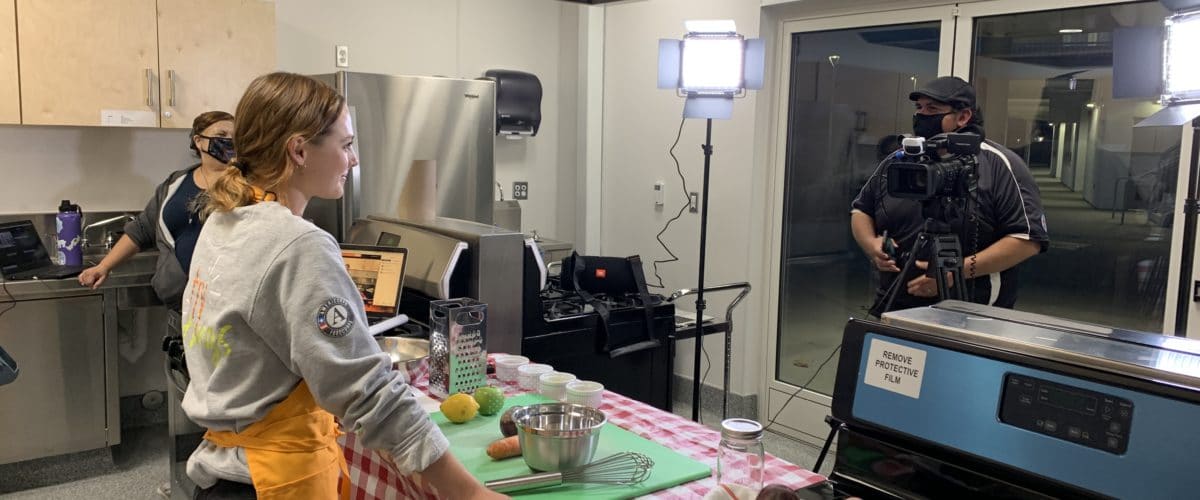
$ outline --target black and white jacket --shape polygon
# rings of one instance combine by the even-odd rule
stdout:
[[[1038,188],[1028,167],[1018,155],[1001,145],[985,139],[978,154],[977,187],[974,205],[977,222],[949,221],[956,227],[965,256],[973,255],[1005,237],[1009,237],[1038,242],[1043,252],[1048,249],[1049,239],[1047,226]],[[879,165],[852,203],[852,212],[860,212],[872,217],[877,235],[887,231],[890,238],[896,241],[901,251],[912,249],[924,222],[920,201],[890,197],[887,193],[887,169],[895,156],[890,156]],[[1016,267],[967,281],[968,289],[974,302],[1010,308],[1016,303],[1018,274]],[[891,310],[928,305],[937,300],[910,296],[902,282]],[[883,295],[897,277],[897,273],[881,273],[879,296]],[[968,257],[963,269],[968,272],[972,261]]]

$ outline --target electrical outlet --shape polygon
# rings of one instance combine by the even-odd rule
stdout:
[[[690,192],[689,195],[689,212],[694,213],[699,213],[699,196],[700,196],[698,192]]]
[[[655,182],[654,187],[654,207],[661,209],[664,205],[664,195],[665,183],[660,180]]]
[[[348,55],[348,46],[344,45],[337,45],[335,48],[335,63],[336,67],[343,68],[349,68]]]

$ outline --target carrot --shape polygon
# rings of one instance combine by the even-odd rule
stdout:
[[[517,436],[510,436],[493,442],[487,448],[487,452],[488,456],[495,460],[499,460],[519,456],[521,455],[520,443]]]

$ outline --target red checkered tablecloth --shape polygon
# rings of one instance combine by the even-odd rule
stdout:
[[[702,425],[612,392],[605,390],[603,403],[599,409],[604,412],[610,422],[633,433],[715,468],[720,433]],[[352,487],[351,498],[355,500],[392,499],[439,499],[437,492],[418,475],[401,475],[392,468],[381,455],[372,450],[361,448],[352,433],[341,437],[349,467]],[[768,454],[765,465],[765,484],[784,484],[795,489],[808,486],[823,480],[822,476]],[[714,476],[650,494],[644,498],[661,499],[694,499],[703,497],[716,485]],[[493,377],[488,382],[502,389],[507,397],[528,393],[514,382],[503,382]],[[428,395],[428,376],[423,372],[415,374],[413,386]]]

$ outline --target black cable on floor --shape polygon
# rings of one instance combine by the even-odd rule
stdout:
[[[829,355],[817,368],[813,374],[801,387],[794,391],[776,413],[769,420],[767,425],[763,430],[768,430],[778,417],[790,402],[810,385],[815,379],[826,365],[834,356],[838,352],[842,346],[840,344],[831,351]]]

